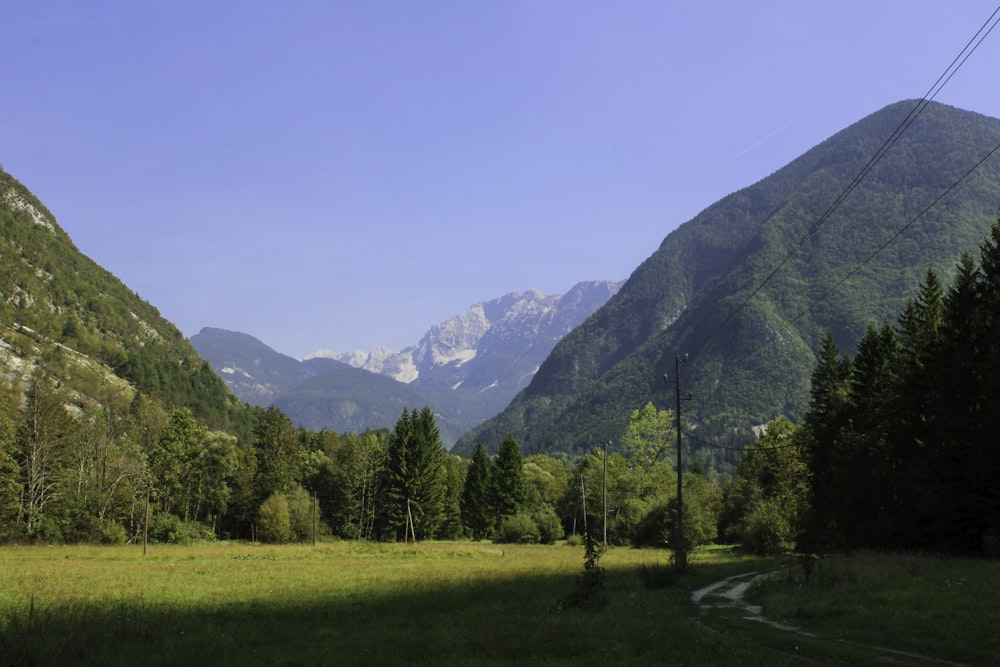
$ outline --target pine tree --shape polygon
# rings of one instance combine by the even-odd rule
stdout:
[[[495,522],[492,516],[489,505],[490,461],[481,442],[477,442],[472,454],[471,463],[467,472],[461,495],[461,512],[463,524],[471,534],[473,539],[477,541],[486,538]]]
[[[446,478],[443,446],[432,412],[426,407],[419,413],[405,408],[390,437],[387,449],[387,463],[385,471],[385,529],[394,539],[406,539],[408,525],[412,525],[415,536],[419,539],[434,536],[443,518],[443,506],[446,490]]]
[[[516,515],[518,511],[524,507],[527,497],[528,489],[523,467],[523,461],[518,444],[512,435],[508,435],[502,443],[493,465],[490,477],[490,503],[497,526],[506,517]]]
[[[849,425],[842,438],[842,463],[835,472],[839,479],[837,487],[845,491],[838,496],[839,511],[838,522],[848,532],[852,543],[867,546],[882,546],[881,542],[889,538],[888,531],[893,525],[889,518],[893,511],[897,465],[890,444],[890,428],[895,419],[897,378],[899,339],[895,330],[887,322],[879,330],[870,324],[859,344],[853,361],[847,410]]]
[[[813,498],[812,515],[803,543],[806,548],[815,549],[840,541],[841,528],[838,524],[839,504],[843,490],[839,488],[838,468],[843,465],[842,437],[847,425],[847,411],[849,392],[850,361],[840,353],[832,334],[829,330],[823,338],[816,368],[813,373],[809,408],[805,414],[803,438],[806,444],[806,455],[813,478]]]
[[[943,288],[937,275],[932,269],[928,269],[915,299],[907,302],[899,321],[900,345],[897,368],[898,379],[895,391],[896,415],[891,437],[895,461],[895,515],[892,521],[897,544],[916,548],[926,544],[926,539],[921,534],[927,511],[922,509],[928,490],[926,480],[934,476],[928,467],[929,449],[939,444],[940,409],[942,398],[939,374],[945,304]]]

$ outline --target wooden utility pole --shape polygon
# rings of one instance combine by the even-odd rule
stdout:
[[[586,500],[584,480],[585,480],[585,475],[581,475],[580,478],[582,505],[583,514],[584,534],[586,537],[588,534],[587,520],[586,509]]]
[[[676,565],[678,570],[682,572],[686,570],[687,558],[683,529],[683,485],[682,464],[681,420],[680,364],[687,360],[687,354],[683,358],[679,354],[675,358],[676,436],[677,484],[677,506],[675,548]],[[691,400],[689,395],[685,400]],[[664,375],[665,381],[668,376]]]
[[[412,517],[411,509],[410,504],[411,502],[409,498],[407,498],[407,531],[404,532],[404,543],[408,543],[408,539],[406,536],[406,532],[409,532],[413,539],[413,543],[416,544],[415,529]]]
[[[150,483],[147,477],[147,485],[145,497],[145,506],[144,529],[143,554],[145,556],[147,552],[149,525],[149,505]]]
[[[608,513],[607,512],[607,467],[608,447],[609,443],[606,443],[604,449],[603,476],[603,545],[606,550],[608,545],[607,532]]]
[[[314,492],[311,505],[312,525],[312,546],[316,547],[317,542],[318,522],[318,500],[315,490]]]

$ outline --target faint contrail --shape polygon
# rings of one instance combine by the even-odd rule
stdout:
[[[787,122],[755,142],[736,154],[735,157],[739,157],[747,153],[776,136],[786,129],[806,116],[809,112],[807,111]]]

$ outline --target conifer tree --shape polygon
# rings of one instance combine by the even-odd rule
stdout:
[[[512,435],[508,435],[502,443],[492,467],[490,478],[490,503],[497,526],[506,517],[516,515],[518,511],[524,507],[527,498],[528,490],[526,477],[523,468],[523,461],[518,444]]]
[[[834,340],[832,332],[828,331],[823,338],[816,368],[813,373],[809,408],[804,417],[804,438],[806,445],[806,457],[814,477],[812,513],[808,528],[803,538],[803,546],[811,549],[820,547],[839,540],[840,528],[837,523],[838,499],[842,489],[838,488],[837,467],[843,464],[843,453],[839,448],[843,432],[846,427],[849,391],[850,361],[841,354]]]
[[[848,404],[848,424],[841,439],[841,464],[833,472],[838,480],[836,487],[842,491],[836,495],[838,524],[849,534],[851,542],[875,546],[890,537],[888,532],[892,527],[891,515],[897,477],[894,471],[897,466],[890,442],[890,431],[895,419],[899,339],[895,329],[887,323],[878,329],[870,324],[859,344],[852,365]]]
[[[446,490],[446,478],[443,446],[432,412],[426,407],[420,412],[404,410],[388,442],[385,475],[385,528],[389,536],[399,539],[406,539],[408,525],[412,526],[416,538],[421,539],[434,536],[443,518],[443,506]]]
[[[464,526],[471,534],[473,539],[477,541],[486,538],[495,522],[489,507],[490,461],[481,442],[477,442],[471,457],[471,463],[467,472],[461,495],[461,513]]]

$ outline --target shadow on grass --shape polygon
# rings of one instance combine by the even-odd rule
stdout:
[[[366,665],[571,664],[575,665],[648,664],[785,665],[782,658],[731,639],[696,622],[686,580],[665,588],[646,588],[635,567],[608,572],[606,605],[597,611],[580,610],[568,604],[574,588],[574,575],[496,577],[459,584],[411,585],[390,593],[324,591],[232,603],[166,604],[136,595],[101,600],[38,604],[0,618],[0,653],[4,665]],[[704,567],[692,580],[722,575],[727,568]]]

